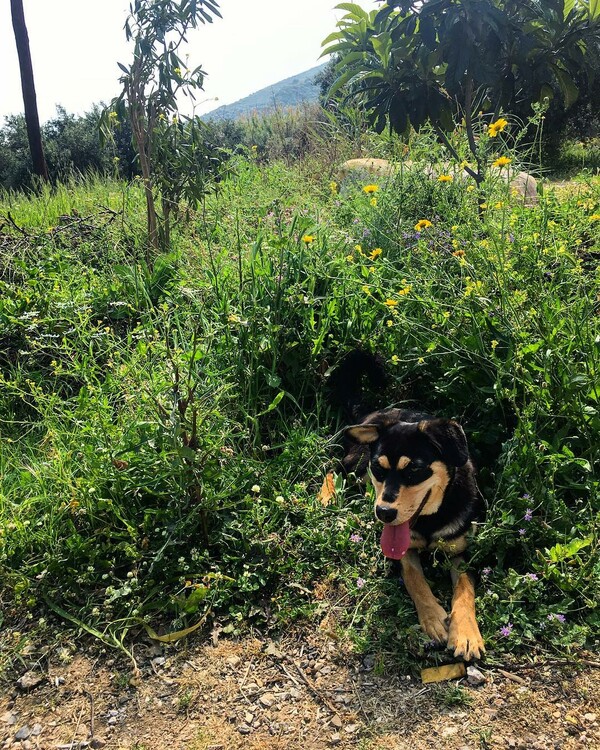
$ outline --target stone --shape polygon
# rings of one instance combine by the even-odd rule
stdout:
[[[29,671],[22,675],[17,681],[17,685],[20,689],[24,691],[28,691],[33,689],[39,685],[44,679],[44,675],[34,672]]]
[[[284,654],[271,642],[267,647],[265,653],[270,656],[279,660],[284,660]]]
[[[16,732],[15,737],[16,740],[25,740],[29,738],[31,731],[28,725],[25,725]]]
[[[347,186],[349,182],[356,183],[367,179],[390,178],[399,172],[401,168],[408,170],[420,169],[429,177],[437,179],[440,173],[452,172],[455,168],[450,164],[441,164],[438,170],[434,169],[431,165],[405,161],[402,166],[383,159],[369,158],[350,159],[339,166],[337,172],[337,178],[343,188]],[[508,168],[490,167],[490,173],[499,179],[508,183],[514,195],[521,197],[525,206],[533,206],[538,204],[537,182],[533,176],[526,172]],[[473,180],[466,171],[460,169],[454,179]]]
[[[273,704],[275,700],[274,694],[270,693],[265,693],[259,697],[259,702],[262,706],[266,708],[270,708]]]
[[[466,680],[467,684],[473,687],[477,687],[482,685],[486,683],[486,677],[480,670],[473,666],[467,666],[467,678]]]

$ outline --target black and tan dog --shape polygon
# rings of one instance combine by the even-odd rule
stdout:
[[[484,651],[484,644],[476,621],[474,584],[471,575],[463,569],[468,534],[475,519],[481,515],[482,504],[474,467],[469,455],[465,434],[457,422],[409,410],[390,408],[369,413],[346,430],[346,454],[342,462],[342,473],[360,476],[368,473],[375,489],[375,516],[384,524],[381,539],[382,551],[386,557],[401,561],[405,585],[415,604],[422,630],[437,643],[447,643],[447,647],[466,660],[479,659]],[[454,588],[451,611],[449,617],[433,594],[426,580],[420,562],[419,551],[443,549],[452,560],[451,574]],[[335,374],[347,409],[356,414],[356,401],[361,377],[366,374],[373,384],[380,376],[376,360],[363,352],[354,352]],[[329,474],[321,490],[322,495],[332,486]]]

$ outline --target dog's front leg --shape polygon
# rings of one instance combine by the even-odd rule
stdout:
[[[448,618],[447,613],[434,596],[425,578],[418,554],[415,550],[409,550],[401,561],[404,581],[406,588],[416,607],[419,621],[423,630],[430,638],[438,643],[446,643],[448,636],[447,622]]]
[[[486,649],[476,620],[475,607],[475,596],[474,583],[470,574],[459,567],[465,562],[462,557],[457,557],[452,560],[451,573],[454,589],[450,619],[450,623],[447,648],[453,649],[455,657],[461,656],[467,661],[480,658]]]

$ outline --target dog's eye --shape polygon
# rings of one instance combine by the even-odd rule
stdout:
[[[382,481],[386,475],[388,470],[384,468],[376,461],[371,464],[371,471],[373,475],[377,480]]]
[[[406,479],[412,484],[417,484],[430,477],[432,473],[430,467],[411,464],[404,469]]]

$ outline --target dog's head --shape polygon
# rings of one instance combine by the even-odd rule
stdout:
[[[375,516],[385,524],[396,526],[414,522],[419,515],[436,513],[455,468],[465,465],[469,459],[466,437],[460,425],[453,420],[433,418],[411,422],[398,419],[394,410],[387,412],[378,412],[366,418],[363,423],[348,428],[347,433],[350,438],[362,444],[370,444],[370,462],[369,471],[376,491]]]

